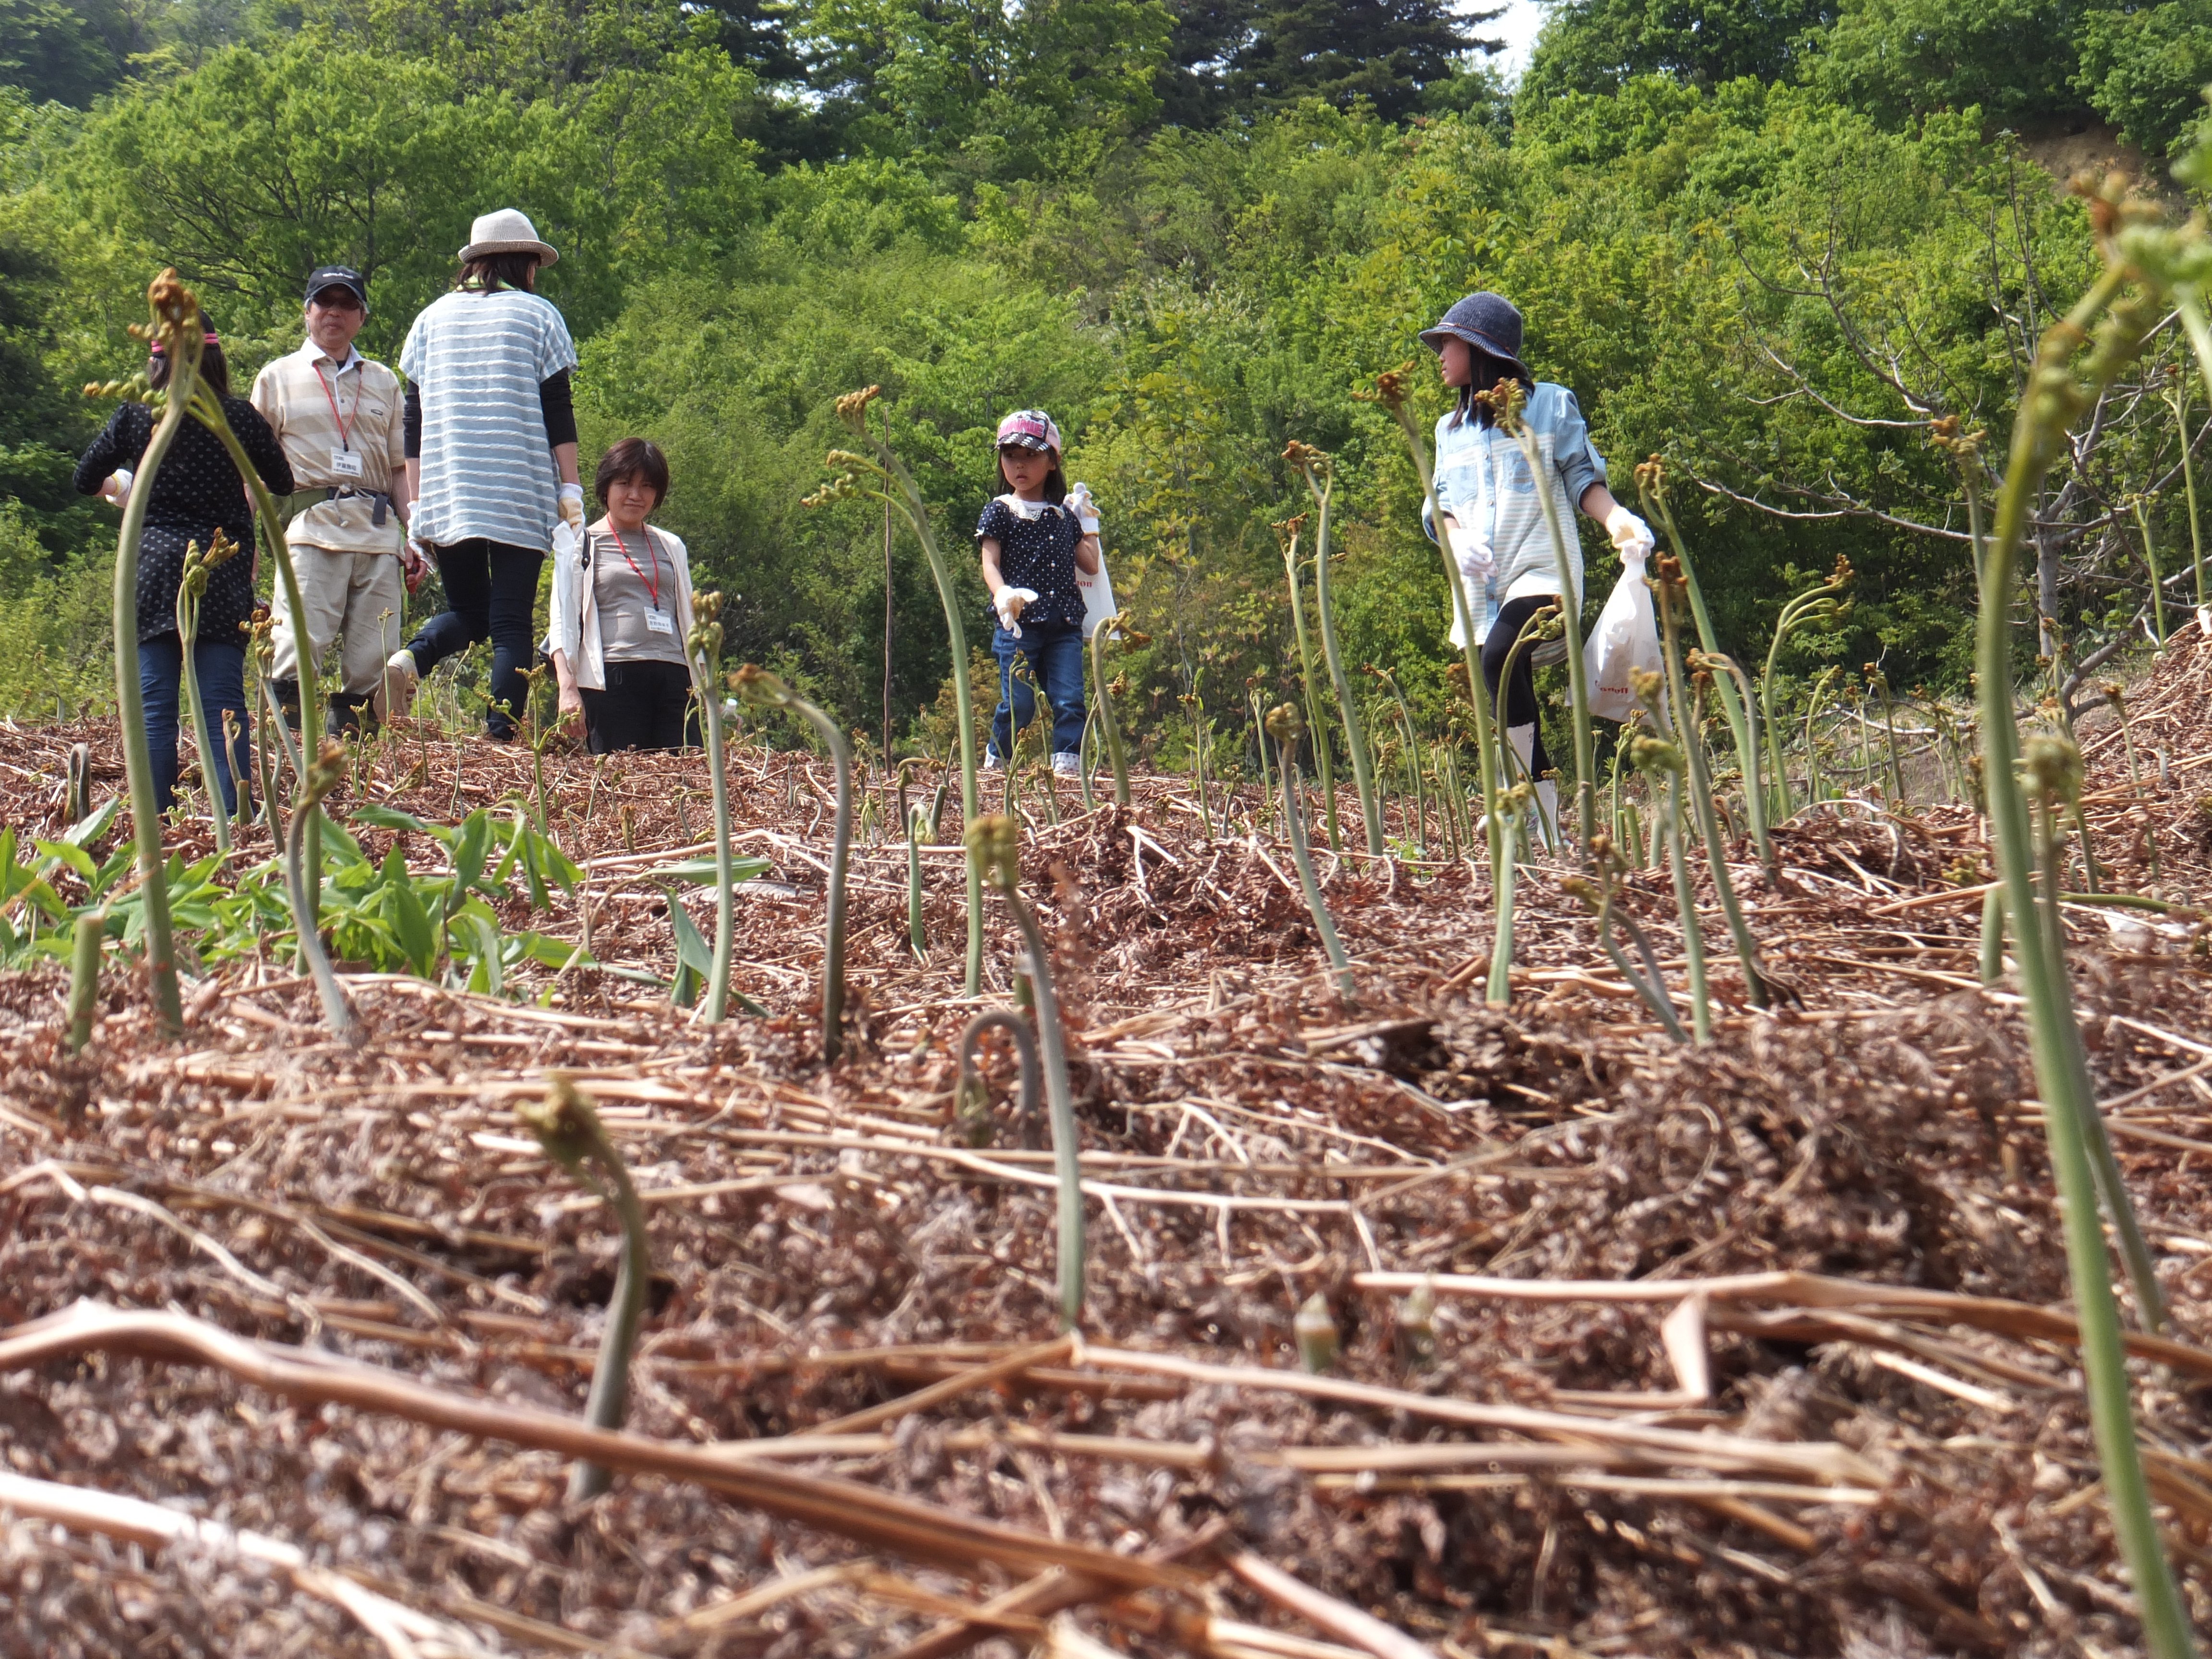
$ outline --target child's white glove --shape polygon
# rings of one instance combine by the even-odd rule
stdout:
[[[1039,598],[1036,592],[1027,588],[1002,585],[994,592],[992,601],[1002,627],[1014,638],[1023,637],[1018,617],[1025,605]]]
[[[1473,589],[1485,588],[1496,568],[1494,550],[1475,530],[1454,524],[1447,526],[1449,545],[1464,581]]]
[[[1656,548],[1654,534],[1645,520],[1623,505],[1617,503],[1603,521],[1613,545],[1625,557],[1646,560]]]
[[[1085,535],[1094,535],[1099,531],[1101,520],[1098,510],[1087,483],[1079,481],[1073,485],[1066,498],[1065,506],[1077,516],[1080,526]]]
[[[112,471],[108,481],[112,489],[107,494],[118,509],[126,507],[135,476],[133,469],[119,467]]]
[[[585,527],[583,494],[580,483],[563,483],[558,489],[558,509],[560,516],[580,538]]]

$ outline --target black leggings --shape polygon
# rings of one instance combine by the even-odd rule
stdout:
[[[609,663],[605,666],[606,690],[581,689],[589,751],[598,755],[624,750],[673,750],[686,746],[702,746],[698,714],[690,707],[691,678],[684,665],[658,660]]]
[[[1536,594],[1510,600],[1503,605],[1483,644],[1481,656],[1485,681],[1495,705],[1499,679],[1522,626],[1538,610],[1557,603],[1557,596]],[[1540,779],[1553,766],[1544,745],[1530,659],[1536,647],[1533,641],[1520,655],[1504,698],[1504,727],[1532,725],[1535,726],[1529,769],[1531,779]],[[1499,741],[1506,741],[1504,730],[1499,731]]]
[[[543,552],[478,538],[437,547],[434,551],[448,608],[426,623],[409,644],[420,675],[426,677],[438,662],[489,637],[494,646],[487,726],[491,737],[503,741],[514,736],[515,722],[507,713],[524,714],[527,684],[523,677],[534,656],[532,624]]]

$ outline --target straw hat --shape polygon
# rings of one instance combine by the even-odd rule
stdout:
[[[530,219],[518,210],[502,209],[474,219],[469,244],[459,250],[457,258],[463,262],[498,254],[530,252],[537,254],[541,269],[556,263],[559,255],[554,248],[539,239]]]

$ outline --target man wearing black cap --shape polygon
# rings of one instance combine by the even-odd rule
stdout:
[[[362,357],[352,343],[368,316],[367,282],[356,270],[328,264],[308,276],[304,313],[307,341],[298,351],[270,362],[255,381],[251,398],[281,441],[297,483],[287,536],[318,664],[342,638],[339,693],[333,699],[332,729],[353,726],[364,704],[383,712],[382,667],[392,643],[404,637],[405,521],[410,507],[404,459],[401,389],[393,370]],[[295,722],[300,696],[296,625],[280,581],[274,592],[274,689]]]

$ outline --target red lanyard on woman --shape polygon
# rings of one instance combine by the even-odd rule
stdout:
[[[337,427],[341,451],[349,450],[349,424],[340,412],[331,382],[325,374],[319,362],[313,366],[325,392]],[[344,371],[344,366],[341,366],[339,371],[341,376]],[[359,416],[357,403],[356,419]]]
[[[652,566],[653,574],[649,577],[637,565],[634,558],[629,552],[620,531],[610,523],[610,530],[630,568],[647,586],[653,611],[659,612],[659,580],[657,551],[653,545],[649,527],[644,532],[648,551],[648,560]]]

